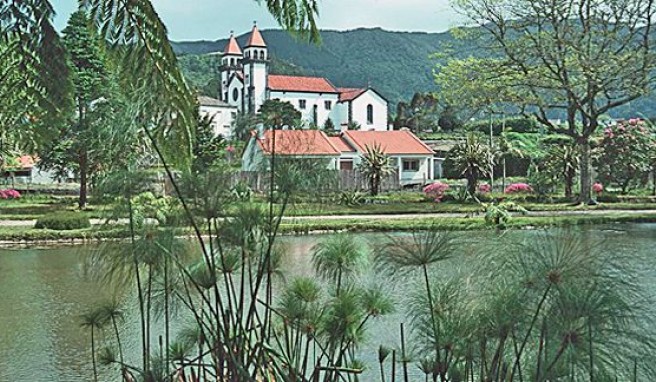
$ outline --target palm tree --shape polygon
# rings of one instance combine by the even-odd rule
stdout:
[[[366,254],[359,243],[355,240],[353,236],[343,234],[339,234],[330,237],[314,246],[312,260],[315,271],[318,275],[335,283],[337,296],[339,295],[342,287],[343,279],[350,279],[362,269],[366,262]]]
[[[447,159],[452,162],[456,171],[466,178],[467,182],[467,190],[470,196],[475,197],[476,192],[479,180],[485,176],[489,176],[494,162],[494,156],[490,147],[483,142],[477,134],[469,133],[464,141],[457,144],[448,154]]]
[[[389,156],[385,155],[380,145],[376,144],[373,146],[365,146],[365,152],[361,157],[361,161],[358,167],[359,170],[369,182],[369,191],[373,197],[379,193],[382,180],[387,176],[393,173],[393,168],[390,164]]]
[[[124,312],[121,305],[120,301],[115,298],[99,307],[103,326],[107,324],[111,324],[116,338],[118,348],[119,358],[121,364],[121,368],[124,369],[124,361],[122,345],[121,341],[118,327],[118,323],[124,321]]]
[[[96,336],[95,338],[96,330],[102,329],[103,325],[103,315],[104,313],[102,309],[94,309],[84,313],[81,317],[81,327],[90,329],[91,343],[92,362],[94,377],[94,381],[97,382],[98,381],[98,377],[96,359]]]
[[[502,132],[498,140],[498,146],[497,157],[501,159],[502,163],[502,190],[504,190],[506,185],[507,171],[507,159],[512,158],[524,158],[524,153],[521,148],[516,146],[513,141],[509,139],[505,132]]]

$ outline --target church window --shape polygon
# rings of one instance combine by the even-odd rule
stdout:
[[[332,102],[330,101],[324,101],[325,109],[327,110],[331,110],[332,106]]]
[[[306,109],[306,100],[299,100],[299,108],[302,109]]]
[[[233,99],[235,102],[239,100],[239,91],[238,89],[234,89],[233,92]]]
[[[374,116],[373,105],[369,104],[367,107],[367,124],[373,124],[374,118]]]
[[[264,50],[260,51],[260,59],[263,60],[264,60],[264,51],[262,51]]]
[[[231,58],[230,63],[231,61],[231,66],[235,66],[235,59],[233,58]]]

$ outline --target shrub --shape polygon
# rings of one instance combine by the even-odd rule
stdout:
[[[480,184],[478,188],[478,192],[481,194],[487,194],[491,192],[491,188],[490,184],[484,183],[482,184]]]
[[[448,184],[444,183],[438,181],[438,182],[433,183],[424,187],[423,191],[426,196],[432,199],[437,203],[441,202],[442,198],[444,197],[445,193],[450,187]]]
[[[592,185],[592,190],[599,196],[603,192],[604,188],[602,184],[598,182],[597,182]]]
[[[82,213],[69,211],[70,212],[59,212],[45,216],[37,220],[35,227],[37,229],[66,230],[74,230],[87,228],[91,227],[91,225],[88,217]]]
[[[340,192],[338,200],[338,204],[346,206],[357,206],[361,205],[365,202],[365,198],[364,194],[356,191],[345,191],[341,193]]]
[[[529,193],[533,192],[533,190],[531,186],[525,183],[514,183],[509,185],[508,185],[504,191],[504,193],[508,194],[525,193]]]
[[[21,194],[17,191],[13,189],[9,189],[5,190],[0,190],[0,199],[19,199],[21,198]]]

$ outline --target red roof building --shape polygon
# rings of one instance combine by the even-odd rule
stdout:
[[[359,151],[364,152],[369,147],[380,146],[381,150],[387,155],[434,155],[433,150],[425,144],[417,137],[409,131],[398,130],[394,131],[344,131],[343,136],[348,142],[353,144]]]
[[[259,148],[267,155],[271,154],[274,147],[277,155],[295,155],[302,156],[306,155],[315,156],[340,156],[340,151],[331,142],[329,138],[322,131],[316,130],[279,130],[275,131],[275,146],[274,141],[273,131],[267,130],[261,138],[256,138]]]
[[[284,75],[268,75],[268,86],[269,90],[274,91],[297,92],[310,93],[338,93],[338,91],[327,79],[320,77],[292,76]]]
[[[344,102],[351,101],[363,94],[368,89],[364,88],[338,88],[339,94],[340,92],[339,99],[340,102]]]

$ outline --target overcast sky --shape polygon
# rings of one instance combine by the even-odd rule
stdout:
[[[362,27],[380,27],[384,29],[396,31],[412,31],[441,32],[457,25],[459,18],[449,5],[449,0],[320,0],[320,13],[319,26],[323,29],[347,30]],[[238,34],[248,32],[255,20],[261,29],[276,28],[276,24],[264,7],[259,5],[255,0],[151,0],[167,27],[171,40],[214,40],[227,37],[232,29]],[[58,14],[55,21],[58,28],[63,29],[69,16],[77,7],[77,0],[51,0]]]

